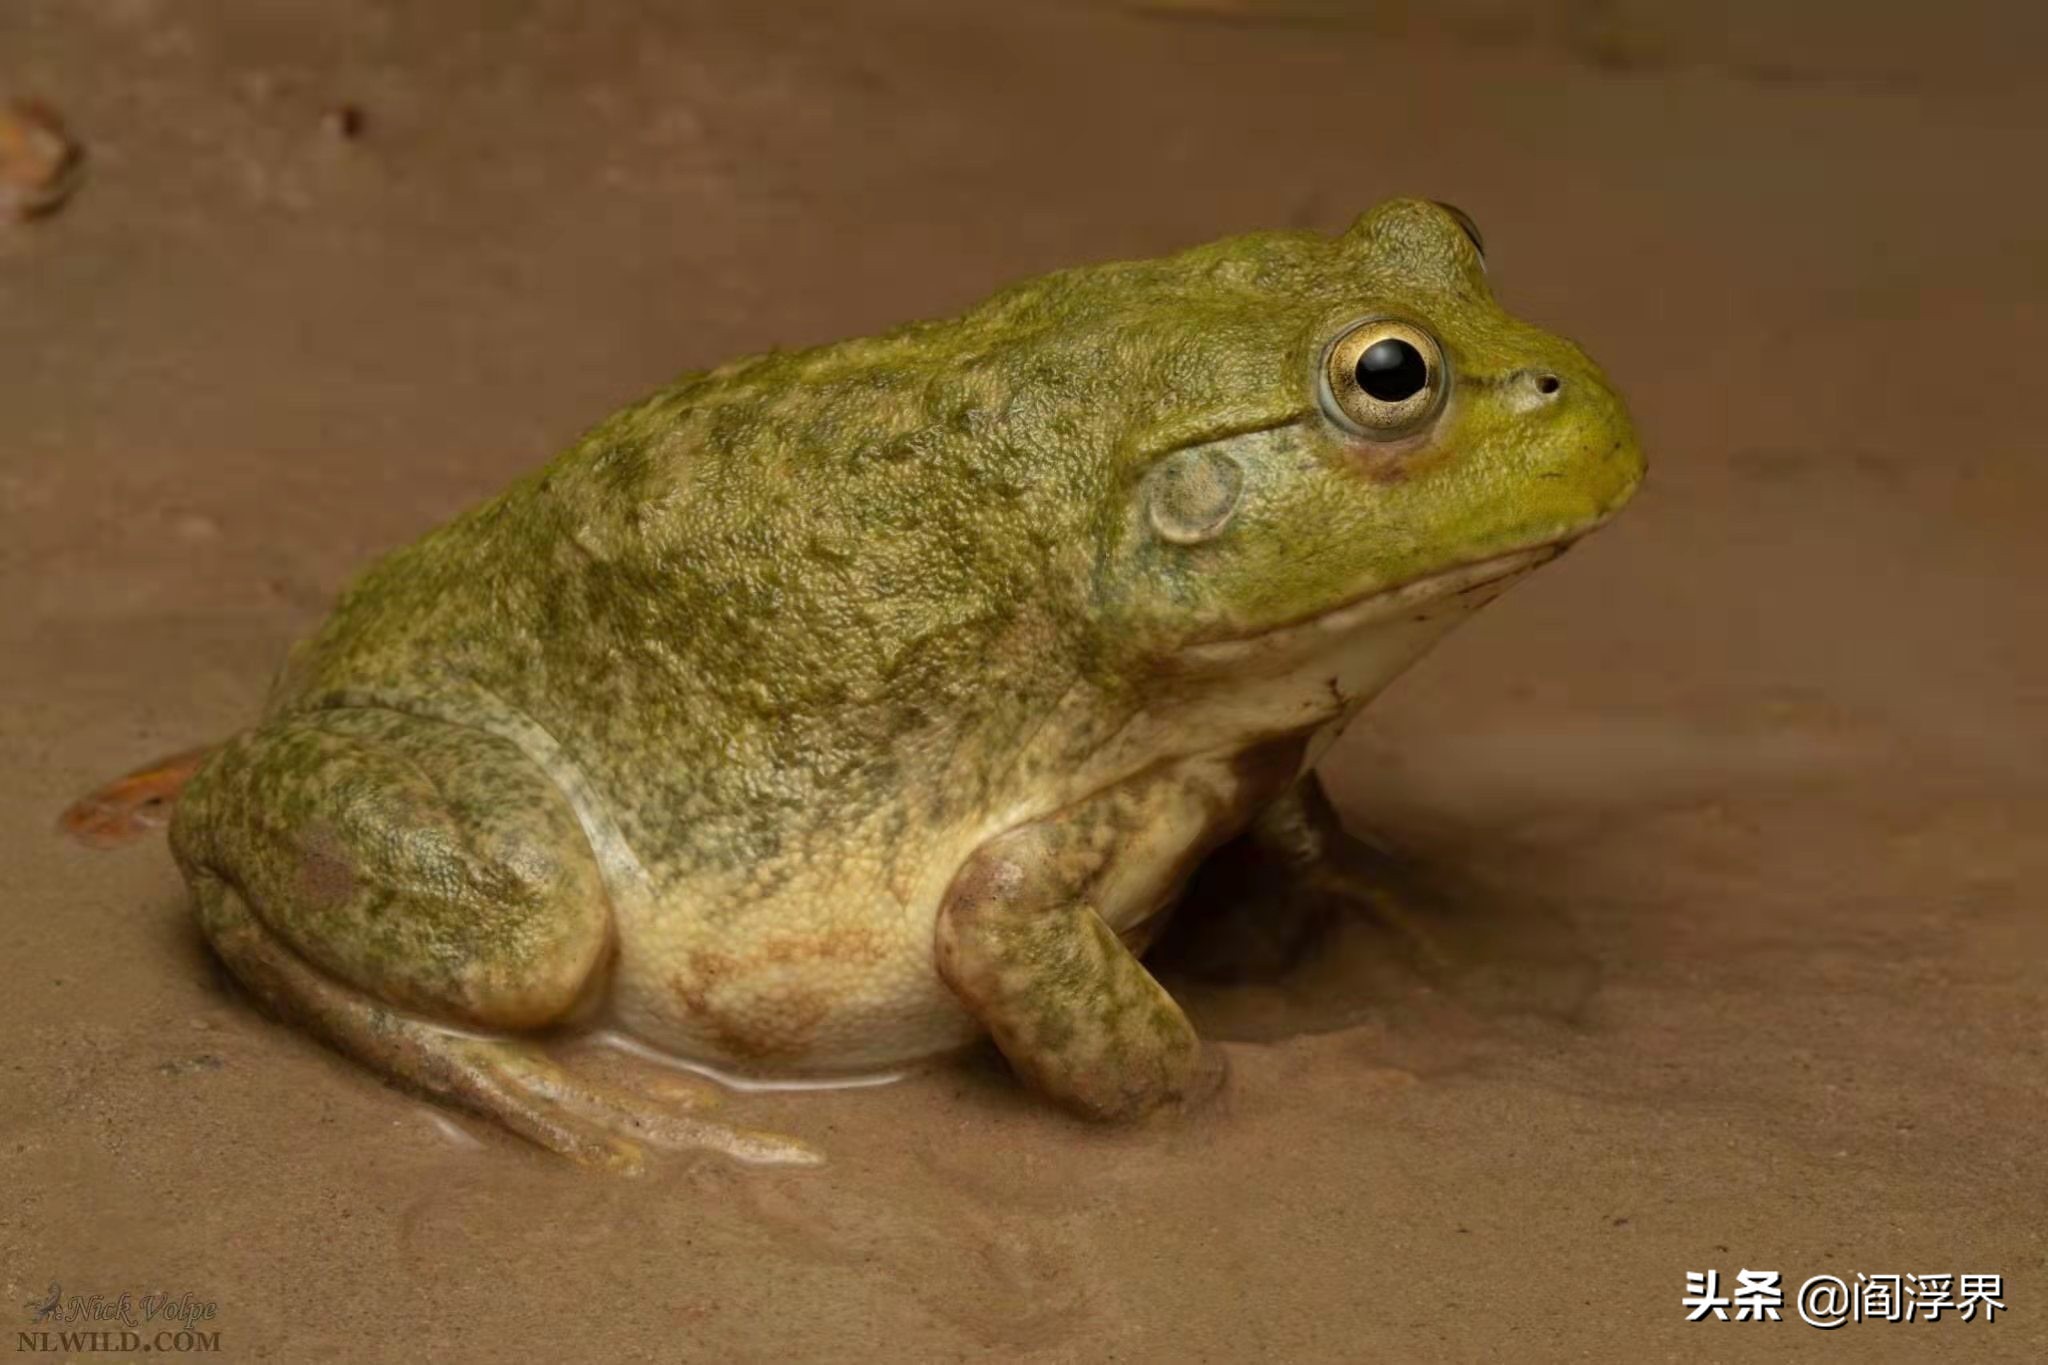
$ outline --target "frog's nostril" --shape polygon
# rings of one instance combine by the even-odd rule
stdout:
[[[1555,394],[1562,388],[1562,382],[1558,376],[1548,373],[1537,375],[1536,384],[1538,392],[1546,396]]]

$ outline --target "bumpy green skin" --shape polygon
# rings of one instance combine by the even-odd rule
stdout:
[[[991,1030],[1029,1080],[1085,1113],[1136,1114],[1182,1096],[1199,1070],[1186,1022],[1115,936],[1157,909],[1201,852],[1234,835],[1299,776],[1242,761],[1330,731],[1479,597],[1422,607],[1403,636],[1326,670],[1330,642],[1281,633],[1241,656],[1197,649],[1303,623],[1445,569],[1582,534],[1614,512],[1641,478],[1642,459],[1621,406],[1580,351],[1499,311],[1473,244],[1435,205],[1395,200],[1334,239],[1302,232],[1242,236],[1165,259],[1071,270],[1007,290],[962,317],[692,375],[606,421],[545,469],[369,570],[281,674],[263,722],[202,770],[180,808],[172,836],[215,942],[306,959],[377,1010],[493,1028],[530,1028],[603,1009],[657,1045],[732,1064],[817,1070],[899,1060]],[[1454,378],[1443,415],[1414,438],[1375,444],[1332,422],[1317,398],[1322,350],[1347,324],[1380,314],[1412,321],[1440,340]],[[418,1065],[396,1061],[276,987],[271,997],[362,1058],[419,1079]],[[1021,1019],[1054,1013],[1086,1044],[1067,1059]],[[1221,530],[1174,539],[1158,528],[1222,508]],[[1531,398],[1537,373],[1562,379],[1555,399]]]

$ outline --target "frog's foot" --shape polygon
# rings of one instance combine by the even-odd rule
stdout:
[[[1316,880],[1338,905],[1356,909],[1337,926],[1354,930],[1348,949],[1354,956],[1373,949],[1359,929],[1378,930],[1383,943],[1427,985],[1483,1015],[1534,1015],[1565,1023],[1579,1019],[1599,986],[1598,963],[1565,907],[1524,885],[1509,889],[1470,875],[1466,870],[1412,860],[1362,841],[1348,856],[1332,859]]]
[[[274,1011],[303,1025],[346,1054],[429,1095],[493,1119],[524,1138],[584,1164],[637,1174],[643,1163],[643,1148],[714,1151],[750,1164],[817,1165],[823,1160],[814,1149],[795,1139],[720,1124],[684,1110],[712,1108],[719,1098],[703,1087],[652,1086],[653,1095],[578,1078],[527,1043],[457,1032],[383,1005],[314,968],[276,939],[251,915],[234,890],[215,879],[198,887],[217,949],[236,975]]]
[[[715,1090],[665,1077],[651,1084],[622,1088],[579,1077],[527,1047],[501,1041],[493,1043],[500,1055],[484,1063],[514,1076],[529,1093],[610,1134],[614,1141],[672,1151],[693,1150],[712,1151],[750,1165],[814,1166],[823,1164],[824,1156],[806,1142],[784,1135],[726,1125],[690,1113],[716,1107],[722,1100]]]
[[[58,818],[58,829],[88,847],[105,850],[125,846],[168,825],[178,794],[213,749],[209,746],[184,751],[159,759],[107,783],[71,803]]]
[[[1577,1014],[1594,989],[1596,970],[1564,913],[1531,897],[1498,895],[1473,878],[1412,860],[1346,831],[1312,782],[1252,832],[1217,851],[1199,870],[1158,949],[1158,959],[1177,975],[1213,983],[1341,978],[1382,995],[1419,982],[1484,1012],[1529,1012],[1567,1018]]]

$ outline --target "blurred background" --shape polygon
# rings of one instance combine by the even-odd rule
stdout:
[[[18,1304],[45,1290],[193,1289],[214,1300],[228,1358],[782,1358],[888,1351],[910,1359],[1453,1359],[2042,1358],[2048,1351],[2042,1119],[2048,1098],[2048,624],[2040,383],[2048,9],[2027,3],[1198,0],[841,4],[0,0],[0,132],[0,937],[11,969],[0,1025],[13,1042],[0,1139],[0,1288]],[[1232,1042],[1228,1103],[1170,1133],[1091,1134],[1027,1103],[983,1056],[841,1095],[735,1096],[745,1120],[810,1136],[834,1158],[819,1177],[683,1163],[630,1188],[576,1173],[385,1089],[229,996],[200,946],[160,842],[97,856],[53,837],[54,811],[111,773],[245,725],[283,651],[359,567],[528,470],[608,411],[686,369],[952,311],[1019,277],[1270,226],[1329,230],[1394,193],[1455,201],[1481,223],[1502,302],[1585,345],[1633,404],[1652,463],[1650,482],[1624,518],[1459,634],[1388,695],[1328,763],[1345,812],[1452,880],[1457,961],[1416,965],[1362,934],[1291,978],[1186,986],[1201,1023]],[[1686,1271],[2003,1273],[2010,1313],[1995,1324],[1685,1324]]]

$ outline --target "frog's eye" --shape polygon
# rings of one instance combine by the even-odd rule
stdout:
[[[1449,383],[1443,356],[1435,340],[1418,327],[1399,321],[1382,319],[1358,324],[1338,336],[1327,349],[1321,384],[1323,406],[1332,419],[1357,434],[1383,440],[1409,435],[1428,421],[1440,408]]]

